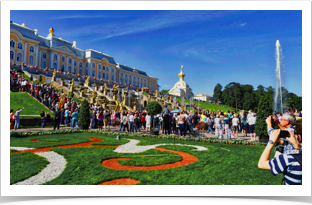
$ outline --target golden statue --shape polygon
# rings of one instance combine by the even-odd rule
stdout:
[[[143,86],[141,89],[142,93],[143,91]]]
[[[157,99],[158,95],[158,94],[157,89],[155,95]]]
[[[107,86],[105,82],[104,87],[104,91],[106,94],[107,90]]]
[[[64,92],[60,97],[59,109],[60,108],[62,108],[64,104],[64,99],[65,97]]]
[[[118,91],[119,85],[117,86],[113,85],[113,87],[114,91]]]
[[[173,96],[170,96],[170,103],[172,101],[171,97]]]
[[[128,87],[126,87],[125,91],[128,91]]]
[[[55,78],[56,72],[58,71],[54,70],[53,73],[53,78]]]
[[[50,34],[49,32],[48,36],[56,36],[54,34],[54,30],[52,26],[49,30]]]
[[[73,78],[72,80],[72,84],[71,85],[73,86],[75,81],[74,80]]]
[[[87,85],[89,82],[90,76],[88,76],[86,81],[85,82]]]

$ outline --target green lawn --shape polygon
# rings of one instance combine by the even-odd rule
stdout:
[[[41,111],[44,110],[44,112],[50,112],[48,113],[52,116],[50,117],[54,117],[54,115],[52,111],[47,109],[47,108],[38,102],[26,93],[12,92],[10,92],[10,109],[13,109],[15,114],[17,108],[21,109],[21,108],[25,107],[25,109],[19,113],[21,114],[19,115],[37,115],[35,116],[23,117],[23,116],[19,118],[39,118],[40,116]]]
[[[137,166],[149,166],[173,163],[181,160],[181,156],[176,156],[177,154],[167,151],[161,151],[153,149],[140,153],[120,153],[112,152],[116,147],[86,147],[64,148],[56,148],[51,150],[65,157],[67,161],[66,169],[60,176],[46,183],[48,185],[59,185],[68,184],[70,185],[97,184],[119,178],[130,178],[141,181],[138,185],[247,185],[279,185],[283,176],[274,176],[268,171],[261,170],[257,168],[258,161],[265,147],[237,145],[230,145],[222,144],[223,148],[230,150],[230,152],[220,148],[220,144],[209,143],[190,141],[183,141],[171,139],[142,138],[131,136],[123,136],[121,140],[116,140],[116,136],[104,135],[92,133],[73,133],[67,134],[32,136],[21,138],[10,137],[12,147],[27,147],[40,148],[81,143],[90,141],[87,137],[99,138],[104,140],[93,145],[121,145],[127,143],[129,139],[136,139],[141,141],[138,145],[148,145],[166,143],[182,144],[203,146],[209,149],[205,151],[194,151],[193,147],[182,146],[178,145],[163,145],[158,147],[184,152],[190,154],[198,158],[198,161],[184,166],[175,168],[158,170],[114,170],[103,166],[101,162],[108,159],[117,158],[133,158],[133,160],[122,160],[118,164]],[[15,155],[21,154],[11,154],[11,175],[16,175],[14,182],[21,181],[23,177],[18,174],[19,168],[25,166],[29,167],[27,176],[36,174],[38,167],[42,167],[40,164],[44,163],[44,159],[39,159],[38,166],[27,166],[32,159],[30,155],[21,160],[15,160]],[[31,139],[38,139],[42,142],[32,142]],[[153,156],[155,155],[164,155],[162,156]],[[13,159],[16,164],[12,163]],[[60,142],[66,140],[68,142]]]
[[[192,105],[194,102],[197,106],[200,105],[200,107],[204,107],[205,109],[215,111],[219,110],[226,111],[231,110],[235,110],[235,108],[224,105],[222,105],[223,107],[213,104],[214,103],[200,102],[198,104],[198,101],[192,101]],[[185,103],[190,103],[190,100],[185,99],[184,102]],[[182,98],[175,98],[179,101],[182,101]],[[186,109],[190,110],[193,108],[188,108]]]

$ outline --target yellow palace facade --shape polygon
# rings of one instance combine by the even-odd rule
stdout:
[[[159,87],[157,83],[158,79],[148,75],[144,71],[124,65],[115,62],[113,57],[98,51],[91,49],[84,50],[77,48],[77,41],[71,42],[55,37],[53,28],[50,28],[49,33],[46,37],[40,36],[37,29],[32,30],[32,29],[26,27],[26,24],[18,24],[11,21],[10,24],[10,62],[16,64],[24,64],[29,66],[54,69],[62,72],[78,74],[81,76],[90,76],[99,79],[105,79],[111,81],[111,82],[124,83],[139,87],[146,87],[153,91],[159,90]]]

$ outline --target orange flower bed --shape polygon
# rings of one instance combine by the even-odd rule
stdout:
[[[44,148],[40,148],[28,150],[24,150],[10,153],[11,154],[25,152],[33,152],[31,153],[45,152],[49,151],[51,149],[60,148],[64,148],[81,147],[113,147],[119,147],[115,145],[91,145],[91,143],[94,143],[103,141],[102,139],[96,138],[88,138],[92,140],[91,142],[82,143],[70,145],[66,145],[53,147]]]
[[[109,181],[103,182],[97,185],[134,185],[138,183],[139,183],[141,182],[130,178],[119,178],[121,179],[116,179]]]
[[[178,154],[182,157],[182,160],[174,163],[168,164],[159,165],[149,166],[133,166],[121,165],[117,162],[120,160],[132,160],[132,158],[119,158],[104,160],[102,163],[103,166],[111,169],[122,170],[154,170],[167,169],[174,168],[178,167],[185,166],[194,162],[198,161],[198,158],[194,156],[187,153],[182,152],[178,151],[170,150],[162,148],[154,148],[161,151],[167,151],[172,152]]]

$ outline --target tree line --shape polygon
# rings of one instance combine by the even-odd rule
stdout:
[[[225,86],[222,91],[222,85],[218,83],[215,87],[213,97],[216,102],[220,102],[223,104],[233,107],[237,109],[248,110],[252,109],[253,110],[258,110],[259,102],[262,97],[266,99],[269,103],[269,109],[273,110],[274,96],[275,90],[272,86],[266,87],[259,85],[255,91],[253,86],[248,84],[244,85],[235,82],[231,82]],[[302,98],[293,93],[289,93],[286,88],[282,87],[283,101],[286,106],[285,110],[295,110],[302,111]]]

